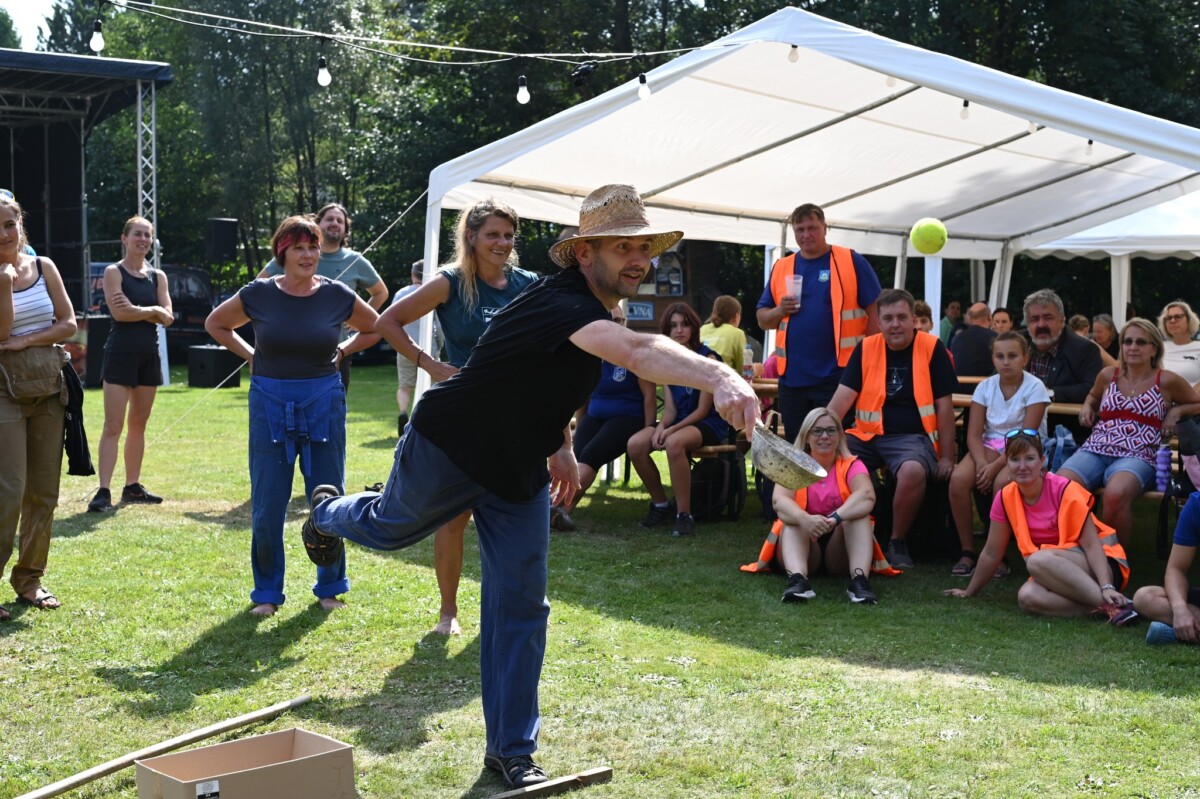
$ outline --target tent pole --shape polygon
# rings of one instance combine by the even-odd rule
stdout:
[[[423,278],[430,275],[435,271],[439,256],[439,241],[442,203],[441,197],[435,198],[431,194],[428,201],[425,235]],[[433,338],[433,313],[421,317],[419,329],[418,346],[435,357],[437,353],[431,353]],[[414,405],[431,385],[430,376],[422,369],[418,368],[413,400]]]
[[[1127,304],[1130,300],[1131,256],[1127,254],[1111,256],[1111,281],[1112,315],[1118,333],[1127,321],[1126,314]]]
[[[903,237],[901,241],[901,250],[896,260],[896,265],[893,288],[903,289],[905,285],[907,276],[907,257],[908,237]]]

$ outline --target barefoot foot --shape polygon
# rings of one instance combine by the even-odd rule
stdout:
[[[453,615],[442,615],[438,624],[433,629],[434,633],[448,636],[455,635],[461,635],[462,631],[457,618]]]
[[[343,602],[335,597],[326,597],[319,600],[320,607],[324,610],[329,611],[344,608],[347,606],[345,602]]]
[[[271,603],[261,603],[256,605],[249,611],[251,615],[266,617],[273,616],[276,612],[277,606]]]

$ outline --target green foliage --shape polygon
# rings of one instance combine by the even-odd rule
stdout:
[[[15,28],[12,18],[6,10],[0,8],[0,47],[16,49],[20,49],[22,45],[21,39]]]
[[[52,15],[46,19],[46,25],[39,29],[38,40],[38,50],[50,52],[84,54],[90,54],[89,42],[93,32],[93,24],[97,17],[97,5],[87,0],[56,0]]]

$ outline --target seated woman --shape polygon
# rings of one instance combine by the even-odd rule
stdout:
[[[1116,626],[1123,626],[1138,616],[1122,591],[1128,582],[1129,568],[1125,554],[1112,529],[1098,520],[1090,510],[1095,498],[1081,486],[1053,473],[1043,475],[1044,450],[1038,430],[1017,428],[1006,435],[1005,457],[1012,482],[997,493],[992,505],[990,529],[975,572],[967,588],[947,589],[946,596],[974,597],[988,581],[1007,550],[1010,539],[1015,537],[1031,578],[1018,589],[1018,605],[1026,613],[1043,616],[1067,617],[1099,612]]]
[[[1200,319],[1188,304],[1181,300],[1175,300],[1165,306],[1158,318],[1159,328],[1164,338],[1164,350],[1163,367],[1177,373],[1193,386],[1200,384],[1200,341],[1193,340],[1200,328]]]
[[[695,532],[695,522],[691,514],[691,474],[690,453],[701,447],[719,444],[727,438],[729,427],[716,411],[711,394],[690,387],[669,385],[664,392],[664,409],[661,419],[656,426],[643,429],[630,438],[627,445],[627,454],[650,495],[651,507],[641,523],[645,528],[662,525],[674,518],[673,537],[689,536]],[[662,317],[660,332],[695,352],[710,357],[715,356],[699,339],[700,319],[688,304],[680,302],[668,307]],[[669,502],[657,467],[650,456],[654,450],[665,450],[675,499]]]
[[[773,505],[779,517],[763,545],[758,562],[741,567],[743,571],[766,571],[777,561],[788,575],[789,583],[782,596],[784,603],[804,601],[816,597],[808,577],[819,570],[823,561],[829,573],[850,575],[847,593],[852,603],[877,604],[877,598],[868,580],[876,548],[870,514],[875,502],[875,495],[868,471],[864,464],[850,453],[840,421],[825,408],[821,407],[808,412],[795,444],[815,459],[827,471],[827,476],[816,484],[793,492],[781,486],[774,486]]]
[[[1179,515],[1162,585],[1148,585],[1138,589],[1133,598],[1134,607],[1139,614],[1152,620],[1146,639],[1149,644],[1183,643],[1200,645],[1200,587],[1189,586],[1188,574],[1195,560],[1197,549],[1200,544],[1200,492],[1193,492]]]
[[[1180,418],[1200,413],[1200,394],[1178,374],[1160,368],[1164,350],[1163,342],[1156,326],[1147,319],[1135,318],[1126,323],[1121,332],[1121,357],[1119,365],[1102,369],[1079,414],[1080,424],[1094,429],[1089,437],[1059,470],[1059,474],[1079,483],[1090,491],[1104,485],[1104,519],[1114,527],[1123,546],[1128,546],[1132,528],[1132,503],[1140,495],[1154,486],[1156,451],[1164,437],[1171,437]]]
[[[641,379],[624,368],[602,360],[600,381],[592,392],[584,413],[577,421],[572,444],[579,471],[580,486],[566,507],[551,507],[550,529],[569,532],[575,529],[571,516],[583,495],[594,482],[600,468],[625,453],[628,440],[638,431],[654,427],[657,413],[656,385]],[[625,319],[619,306],[613,310],[614,322],[624,325]]]
[[[990,496],[1000,491],[1010,480],[1003,457],[1005,433],[1021,427],[1037,429],[1044,439],[1046,432],[1045,413],[1051,401],[1043,382],[1024,369],[1029,359],[1029,344],[1023,336],[1010,331],[997,335],[991,342],[992,360],[996,373],[979,384],[973,394],[966,435],[967,453],[957,465],[950,479],[949,492],[951,508],[961,547],[960,559],[951,569],[951,576],[971,577],[977,560],[973,538],[974,518],[974,490]],[[994,576],[1003,577],[1008,573],[1007,565],[1002,564]]]
[[[741,317],[741,306],[737,299],[728,295],[722,295],[715,300],[710,318],[700,329],[700,338],[704,345],[713,351],[728,365],[740,374],[744,373],[744,355],[747,342],[745,332],[740,329]]]

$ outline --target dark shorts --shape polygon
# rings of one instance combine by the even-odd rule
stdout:
[[[158,351],[148,352],[112,352],[105,349],[102,366],[102,382],[133,388],[149,386],[161,386],[163,382],[161,363]]]
[[[1128,584],[1127,579],[1123,576],[1120,565],[1114,558],[1109,557],[1107,560],[1112,576],[1111,582],[1118,590],[1123,592]],[[1189,592],[1189,603],[1193,600]]]
[[[861,459],[870,471],[885,466],[894,479],[902,464],[908,461],[915,461],[923,466],[927,478],[935,472],[937,460],[932,443],[925,434],[886,434],[876,436],[868,441],[863,441],[852,435],[847,435],[847,442],[852,453]]]
[[[629,438],[646,426],[642,417],[625,416],[603,419],[585,415],[577,424],[573,440],[573,450],[578,463],[587,465],[596,471],[625,453]]]
[[[1187,599],[1187,603],[1194,606],[1200,607],[1200,587],[1193,587],[1188,589]]]
[[[719,435],[707,425],[702,422],[690,426],[700,431],[702,436],[702,446],[714,446],[723,443],[720,439]]]

